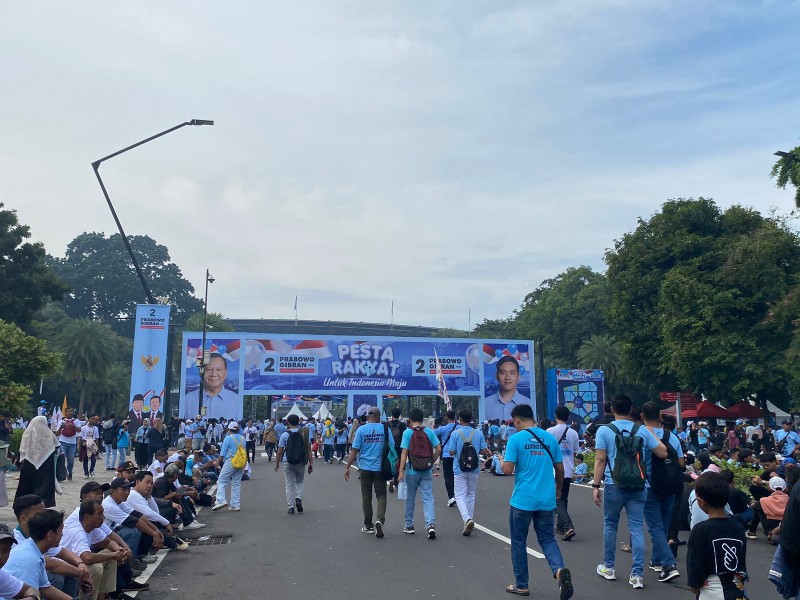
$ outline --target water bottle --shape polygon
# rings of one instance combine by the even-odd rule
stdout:
[[[404,480],[398,483],[397,492],[397,496],[398,500],[406,500],[407,496],[407,484]]]

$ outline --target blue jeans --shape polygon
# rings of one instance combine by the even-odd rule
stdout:
[[[621,513],[625,508],[630,533],[633,561],[631,575],[643,576],[645,547],[643,524],[644,511],[647,495],[647,491],[618,490],[615,485],[605,485],[605,496],[603,504],[604,512],[604,563],[607,568],[614,568],[618,526]]]
[[[228,458],[224,463],[217,482],[217,489],[216,500],[218,504],[226,501],[226,488],[230,483],[231,487],[231,494],[230,507],[235,508],[240,506],[240,497],[243,469],[234,469],[231,463],[232,459]]]
[[[406,472],[405,478],[407,483],[407,497],[405,501],[405,527],[412,527],[414,524],[414,514],[416,494],[419,488],[421,496],[426,528],[431,527],[435,525],[435,512],[432,485],[433,478],[431,470],[414,474],[413,475]]]
[[[647,498],[644,509],[644,518],[647,524],[653,546],[651,558],[652,563],[663,567],[674,566],[676,561],[668,544],[668,530],[672,515],[672,510],[674,502],[674,495],[664,496],[655,493],[652,489],[647,489]]]
[[[73,472],[74,461],[76,454],[77,443],[61,442],[62,451],[65,455],[66,459],[66,467],[68,475],[71,477]]]
[[[139,529],[130,527],[120,527],[116,532],[128,546],[134,556],[139,556],[139,551],[138,551],[142,536],[142,533]]]
[[[128,447],[118,447],[117,450],[118,461],[115,467],[119,467],[122,463],[127,461],[127,457]]]
[[[520,589],[529,589],[527,542],[530,526],[532,521],[537,540],[554,575],[565,565],[558,545],[554,536],[554,511],[524,511],[511,506],[509,514],[509,526],[511,542],[511,556],[515,579],[515,585]]]
[[[738,514],[731,515],[733,519],[739,522],[747,529],[748,529],[753,519],[755,513],[753,508],[749,507],[743,512]]]

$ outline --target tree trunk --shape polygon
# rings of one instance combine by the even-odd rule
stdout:
[[[85,391],[87,383],[84,379],[81,381],[80,392],[78,412],[76,416],[79,419],[83,413],[84,407],[85,395]]]

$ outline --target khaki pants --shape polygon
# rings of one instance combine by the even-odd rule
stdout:
[[[82,593],[78,596],[82,600],[98,600],[98,598],[103,598],[105,594],[115,592],[117,585],[117,564],[116,560],[112,559],[99,563],[88,564],[87,566],[91,574],[94,588],[92,593],[88,595]],[[102,550],[99,554],[112,554],[109,550]]]

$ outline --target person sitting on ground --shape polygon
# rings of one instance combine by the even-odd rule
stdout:
[[[198,492],[190,486],[178,485],[178,478],[181,472],[177,464],[167,466],[164,476],[154,481],[152,494],[155,498],[181,505],[178,513],[184,529],[197,529],[206,526],[195,519],[196,510],[192,500],[198,499]]]
[[[190,546],[184,540],[174,535],[174,531],[170,520],[161,514],[159,507],[152,495],[153,481],[152,474],[148,471],[141,471],[136,474],[134,486],[129,495],[127,503],[133,509],[141,513],[151,521],[161,532],[164,537],[164,546],[174,550],[185,551]]]
[[[24,598],[38,600],[40,596],[38,588],[29,585],[2,569],[5,565],[10,555],[11,548],[18,543],[8,526],[4,523],[0,523],[0,597],[11,598],[21,600]]]
[[[162,476],[166,467],[167,451],[163,448],[156,451],[155,454],[154,459],[148,467],[148,469],[153,475],[154,479]]]
[[[102,502],[104,510],[104,523],[122,538],[128,545],[134,553],[133,567],[142,570],[147,569],[146,565],[155,562],[155,557],[149,556],[150,549],[157,550],[164,546],[164,536],[153,523],[141,513],[131,508],[127,503],[132,483],[121,477],[117,477],[111,481],[109,494]]]
[[[44,552],[45,566],[49,581],[52,586],[74,598],[78,595],[80,583],[91,583],[91,574],[78,555],[60,545]],[[28,522],[35,515],[46,510],[45,503],[41,497],[31,494],[16,497],[12,508],[19,524],[13,531],[17,542],[21,542],[30,537]]]
[[[772,530],[779,526],[788,503],[789,497],[786,493],[787,485],[784,479],[776,476],[769,479],[769,487],[772,491],[771,495],[754,501],[754,509],[757,515],[768,540],[772,541],[771,534]],[[747,539],[753,539],[748,531]]]
[[[729,470],[723,470],[720,474],[729,483],[729,493],[728,506],[732,513],[731,517],[737,520],[746,528],[751,521],[754,515],[754,510],[750,505],[750,499],[745,493],[736,487],[734,479],[734,473]]]
[[[587,478],[588,472],[588,465],[584,461],[584,455],[581,453],[577,453],[575,456],[575,465],[573,473],[574,477],[572,483],[585,483]]]

